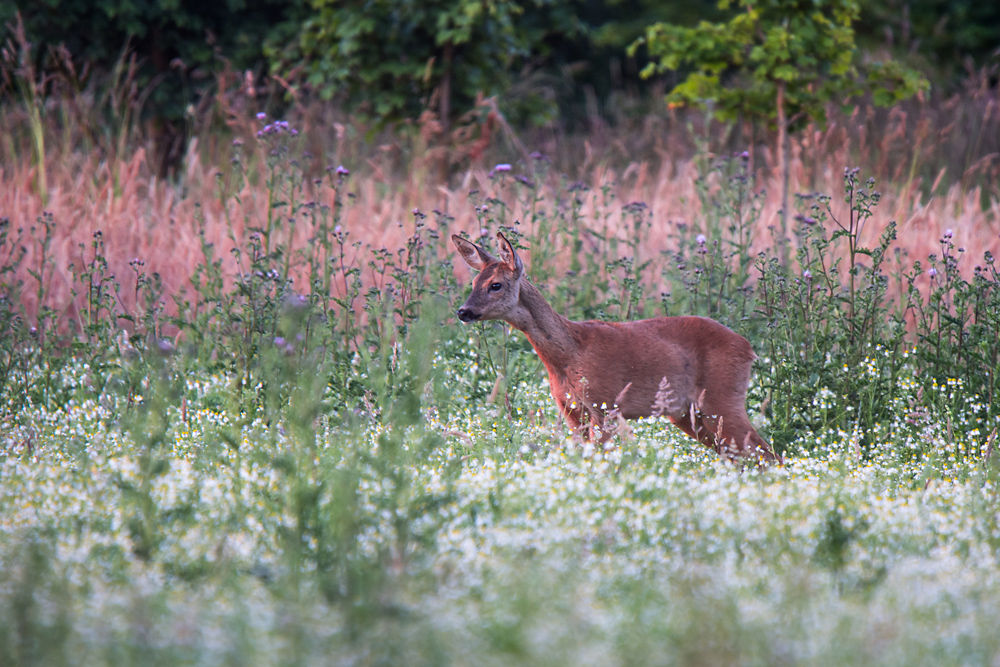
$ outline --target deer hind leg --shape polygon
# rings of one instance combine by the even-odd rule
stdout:
[[[691,410],[691,414],[672,421],[692,437],[718,452],[720,456],[728,460],[743,459],[756,459],[769,464],[779,460],[769,444],[754,430],[746,411],[746,389],[711,395],[702,392],[695,410]]]
[[[716,452],[724,459],[732,461],[736,458],[735,448],[728,444],[719,429],[724,425],[724,419],[705,415],[692,405],[689,412],[679,417],[670,417],[671,422],[693,439],[700,442]]]
[[[712,449],[728,460],[734,460],[741,457],[756,458],[768,463],[778,460],[770,446],[753,428],[746,414],[739,415],[730,413],[728,420],[726,415],[718,415],[706,414],[700,411],[693,411],[680,417],[669,417],[670,421],[692,438]]]
[[[698,438],[706,445],[713,448],[721,455],[731,460],[736,458],[757,459],[766,463],[771,463],[779,460],[768,442],[761,437],[753,427],[745,410],[743,398],[739,404],[730,403],[729,409],[722,409],[719,405],[714,406],[710,404],[703,406],[700,418],[702,428]]]

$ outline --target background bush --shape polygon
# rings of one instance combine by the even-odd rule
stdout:
[[[178,163],[186,137],[206,101],[232,83],[233,73],[274,113],[304,97],[336,98],[349,113],[391,123],[416,120],[425,109],[435,113],[446,128],[476,108],[477,96],[497,96],[506,116],[518,123],[541,125],[598,118],[616,120],[622,94],[633,97],[645,87],[640,78],[646,55],[624,57],[624,48],[658,21],[687,27],[740,13],[727,5],[694,10],[682,3],[602,2],[517,2],[420,4],[235,1],[205,7],[138,3],[128,0],[98,3],[87,0],[46,0],[40,3],[19,1],[0,8],[0,22],[9,40],[21,15],[33,70],[62,75],[46,81],[81,91],[95,80],[117,79],[134,56],[130,95],[141,99],[141,115],[152,122],[146,131],[157,140],[161,176]],[[867,3],[856,27],[877,57],[887,44],[898,53],[920,55],[914,62],[947,93],[962,84],[956,68],[967,74],[996,65],[992,47],[1000,34],[1000,21],[995,10],[970,3],[884,2]],[[669,89],[686,73],[682,70],[664,74]],[[8,64],[6,94],[13,94]]]

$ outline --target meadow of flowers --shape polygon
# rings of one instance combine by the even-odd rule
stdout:
[[[898,239],[877,184],[855,168],[836,174],[837,192],[802,194],[784,237],[746,155],[706,159],[686,184],[690,216],[674,220],[614,182],[563,179],[541,155],[467,177],[461,200],[438,206],[421,199],[390,224],[376,224],[379,193],[340,164],[313,174],[294,127],[260,118],[260,135],[238,141],[214,181],[214,200],[191,201],[180,188],[149,188],[143,255],[122,262],[121,235],[94,230],[84,242],[66,210],[2,221],[0,286],[0,664],[599,664],[774,664],[1000,665],[1000,406],[997,401],[1000,300],[996,236],[955,218],[918,241]],[[530,276],[569,317],[619,319],[690,313],[716,317],[749,338],[759,354],[748,402],[755,425],[785,456],[785,464],[758,471],[729,465],[661,419],[633,422],[606,447],[576,441],[556,413],[541,365],[522,336],[497,323],[462,325],[453,314],[468,288],[444,241],[456,231],[483,242],[498,228],[525,250]],[[135,203],[110,191],[91,201],[94,220],[115,219]]]
[[[375,418],[348,425],[324,414],[310,427],[255,420],[245,423],[216,399],[231,392],[232,378],[218,375],[183,381],[184,409],[152,394],[134,396],[135,407],[72,399],[59,409],[31,406],[5,434],[0,486],[1,644],[4,664],[494,664],[776,664],[994,664],[1000,654],[1000,513],[997,502],[998,464],[982,460],[983,436],[970,434],[971,411],[955,414],[954,437],[934,418],[913,426],[908,403],[901,402],[873,445],[862,454],[857,433],[832,430],[794,442],[782,468],[739,472],[662,421],[646,420],[609,452],[582,449],[563,432],[542,386],[525,386],[511,413],[454,396],[446,409],[427,399],[416,422],[399,433]],[[447,385],[467,386],[463,369],[447,364],[440,378]],[[60,382],[85,386],[88,368],[65,367]]]

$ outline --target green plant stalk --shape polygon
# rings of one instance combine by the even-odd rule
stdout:
[[[29,126],[32,139],[33,154],[36,173],[35,178],[37,190],[40,197],[43,208],[48,206],[49,199],[45,158],[46,154],[45,143],[45,129],[40,109],[41,101],[36,83],[32,75],[33,69],[22,64],[17,80],[21,97],[28,115]],[[27,53],[22,53],[20,57],[25,58],[29,57]]]

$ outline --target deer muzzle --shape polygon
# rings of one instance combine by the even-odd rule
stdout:
[[[458,309],[457,314],[459,318],[462,322],[470,322],[478,320],[481,316],[479,314],[464,306]]]

